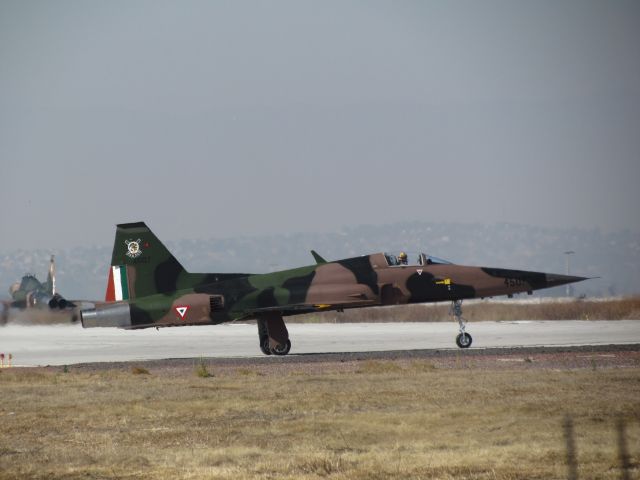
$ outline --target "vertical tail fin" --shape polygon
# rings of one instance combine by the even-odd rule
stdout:
[[[153,233],[144,222],[137,222],[117,225],[105,301],[127,300],[154,294],[171,292],[177,289],[178,280],[187,273],[184,268]]]
[[[55,259],[55,255],[51,255],[49,269],[46,283],[45,284],[45,288],[47,293],[52,296],[56,294],[56,280]]]

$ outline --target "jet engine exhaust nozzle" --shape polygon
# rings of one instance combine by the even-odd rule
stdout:
[[[106,327],[126,328],[131,327],[131,316],[130,305],[127,303],[122,303],[118,304],[109,304],[96,306],[95,308],[85,309],[80,311],[80,317],[83,328]]]
[[[48,302],[48,305],[50,309],[55,309],[57,308],[62,310],[66,308],[68,304],[67,300],[65,299],[60,295],[56,293],[51,298]]]

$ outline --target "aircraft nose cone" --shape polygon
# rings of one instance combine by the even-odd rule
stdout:
[[[545,274],[546,278],[547,287],[553,287],[581,281],[588,279],[587,277],[571,276],[567,275],[553,274]]]

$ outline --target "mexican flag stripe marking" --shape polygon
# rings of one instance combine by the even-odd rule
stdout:
[[[121,278],[122,298],[124,300],[128,300],[129,298],[129,293],[128,278],[126,268],[126,266],[122,265],[124,266],[120,266]]]
[[[113,275],[113,268],[110,268],[109,272],[109,276],[107,285],[107,289],[105,297],[105,301],[110,302],[115,301],[115,293]]]
[[[115,301],[125,300],[129,299],[129,292],[127,275],[126,270],[126,266],[113,266],[112,269],[113,279],[114,293]]]

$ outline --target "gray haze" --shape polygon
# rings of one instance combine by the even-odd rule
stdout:
[[[461,224],[411,221],[386,225],[346,227],[335,233],[291,233],[271,235],[167,241],[166,245],[187,270],[193,272],[237,272],[266,273],[314,263],[309,250],[315,249],[329,261],[379,251],[408,251],[412,257],[420,250],[459,264],[509,268],[565,274],[567,257],[564,253],[570,247],[575,251],[570,260],[570,273],[581,276],[598,277],[571,286],[571,293],[576,296],[597,297],[640,294],[640,234],[633,232],[604,232],[598,229],[550,228],[509,224]],[[6,297],[9,287],[27,272],[35,274],[41,281],[46,278],[51,253],[56,253],[57,289],[67,299],[104,299],[113,244],[106,243],[100,246],[75,245],[61,249],[22,249],[0,252],[0,298]],[[566,296],[566,287],[559,287],[534,292],[534,296]]]
[[[164,239],[226,237],[294,232],[336,232],[343,226],[401,221],[512,222],[542,226],[640,230],[640,2],[634,1],[328,1],[241,2],[237,1],[0,1],[0,250],[110,244],[116,222],[144,220]]]

